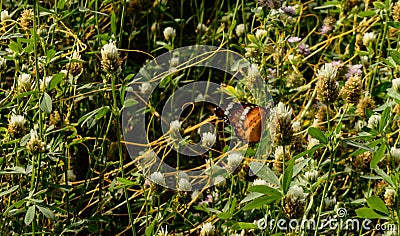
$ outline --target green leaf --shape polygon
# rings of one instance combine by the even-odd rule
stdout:
[[[261,208],[278,200],[282,198],[279,196],[274,195],[270,195],[268,196],[264,196],[256,199],[250,202],[245,206],[241,209],[244,211],[251,210],[257,208]]]
[[[384,157],[384,156],[386,149],[386,144],[384,143],[382,143],[378,150],[376,151],[378,152],[375,152],[370,164],[370,168],[373,169],[377,166],[377,165]]]
[[[376,196],[372,196],[366,199],[368,206],[374,210],[375,210],[386,215],[387,217],[389,214],[389,212],[386,206],[384,201],[378,197]]]
[[[361,17],[371,17],[377,14],[375,13],[377,12],[370,10],[372,11],[365,11],[358,13],[358,16]]]
[[[111,17],[111,33],[115,36],[117,35],[117,31],[116,20],[116,15],[114,11],[113,10]]]
[[[225,220],[231,218],[232,215],[228,212],[224,212],[217,214],[217,217],[222,220]]]
[[[78,125],[80,122],[82,127],[85,123],[88,123],[88,126],[89,128],[93,126],[96,122],[95,121],[97,120],[93,119],[93,116],[99,112],[100,110],[104,108],[105,107],[101,107],[99,108],[98,108],[84,115],[78,120]]]
[[[400,94],[397,92],[392,88],[388,88],[387,91],[388,96],[389,96],[396,99],[400,100]]]
[[[154,227],[157,222],[157,220],[153,220],[153,221],[145,230],[145,232],[146,236],[150,236],[155,235],[154,232]]]
[[[397,29],[400,29],[400,22],[396,21],[389,21],[385,22],[389,24],[388,25],[393,27]]]
[[[26,225],[30,225],[33,220],[35,216],[35,205],[33,205],[29,207],[26,213],[24,218],[24,222]]]
[[[52,49],[50,49],[46,51],[46,59],[47,63],[50,63],[51,59],[52,60],[56,54],[56,50]]]
[[[34,51],[34,43],[33,42],[29,44],[28,45],[28,46],[24,48],[23,52],[28,54]]]
[[[294,177],[298,175],[307,164],[311,159],[312,158],[308,158],[299,163],[294,165],[293,170],[293,175]]]
[[[103,107],[102,106],[95,116],[95,119],[98,120],[105,116],[110,110],[111,109],[107,106]]]
[[[14,186],[8,189],[7,190],[0,193],[0,197],[1,197],[8,194],[13,192],[19,188],[19,185],[15,185],[17,186]]]
[[[64,73],[59,73],[55,75],[54,75],[50,82],[48,89],[49,90],[51,90],[57,86],[63,79],[65,75]]]
[[[287,168],[285,170],[282,181],[282,185],[284,193],[285,195],[289,189],[292,179],[293,175],[293,171],[294,163],[295,159],[293,157],[289,162]]]
[[[308,130],[308,133],[314,138],[318,140],[322,143],[326,144],[328,143],[327,139],[323,133],[322,132],[322,131],[314,127],[310,127]]]
[[[383,181],[384,179],[386,183],[393,187],[395,187],[395,185],[393,181],[388,174],[386,174],[381,168],[380,170],[378,166],[376,166],[376,168],[374,170],[377,174],[383,178]]]
[[[121,177],[117,177],[117,181],[121,184],[130,186],[135,184],[135,182],[129,180]]]
[[[385,4],[379,1],[377,2],[373,2],[373,5],[378,9],[384,9],[386,7]]]
[[[7,46],[14,52],[20,53],[18,52],[22,51],[22,48],[20,44],[14,41],[10,41],[9,45]]]
[[[59,10],[63,10],[65,3],[66,0],[59,0],[57,3],[57,7]]]
[[[259,41],[258,40],[255,36],[256,35],[250,34],[247,35],[247,36],[250,42],[251,41],[253,43],[258,45]]]
[[[124,105],[122,105],[126,108],[128,108],[133,106],[137,104],[138,102],[138,101],[132,98],[128,98],[130,99],[126,99],[124,102]]]
[[[233,226],[232,224],[232,229],[235,230],[252,229],[258,229],[258,228],[255,224],[251,223],[243,222],[236,222]]]
[[[383,58],[382,57],[383,62],[385,62],[389,67],[394,68],[396,67],[394,66],[396,66],[394,61],[392,57],[388,57],[387,59]]]
[[[233,198],[232,203],[231,203],[229,211],[231,215],[233,215],[237,204],[237,198]]]
[[[387,127],[390,117],[391,108],[390,107],[386,107],[382,114],[381,113],[381,117],[379,125],[379,132],[383,132],[385,127],[386,125]]]
[[[390,54],[390,57],[395,61],[397,65],[400,65],[400,53],[396,51],[392,51]]]
[[[275,174],[268,166],[262,163],[258,162],[252,162],[250,165],[250,169],[259,177],[268,182],[276,185],[279,186],[280,184],[278,177]]]
[[[370,208],[364,207],[356,210],[355,211],[357,215],[357,217],[365,219],[387,219],[387,217],[382,215],[378,213],[372,209]]]
[[[44,112],[48,114],[50,114],[52,110],[52,100],[50,96],[46,93],[44,93],[42,99],[41,103],[40,104],[40,109]]]
[[[250,193],[246,195],[246,196],[240,203],[242,204],[250,201],[254,199],[258,198],[262,196],[264,196],[264,194],[256,192],[250,192]]]
[[[53,220],[55,219],[55,216],[53,212],[49,209],[44,207],[38,206],[37,207],[43,214],[46,218]]]
[[[282,198],[282,193],[277,190],[277,189],[263,185],[254,185],[256,186],[251,186],[249,189],[250,192],[256,192],[261,193],[266,195],[270,195],[281,196]]]

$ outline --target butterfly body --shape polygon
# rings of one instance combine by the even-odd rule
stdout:
[[[266,119],[268,112],[266,108],[258,106],[253,104],[247,103],[237,103],[231,102],[225,107],[217,107],[214,112],[218,118],[223,120],[224,122],[233,126],[239,139],[244,142],[249,143],[254,143],[260,141],[262,134],[263,129],[263,125]]]

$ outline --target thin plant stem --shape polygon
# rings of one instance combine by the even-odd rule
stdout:
[[[115,113],[117,119],[116,123],[117,137],[118,149],[120,166],[121,170],[121,174],[122,178],[125,178],[124,164],[122,145],[121,141],[120,124],[120,111],[118,107],[117,99],[116,76],[112,74],[112,88],[113,106],[112,113]],[[127,202],[127,206],[129,217],[130,222],[132,229],[132,236],[136,236],[136,231],[134,226],[134,222],[131,209],[128,192],[126,186],[123,187],[125,197]]]

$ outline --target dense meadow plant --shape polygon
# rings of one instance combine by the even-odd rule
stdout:
[[[301,1],[199,1],[145,0],[89,1],[5,1],[1,2],[0,45],[0,235],[38,234],[43,235],[322,235],[398,235],[400,223],[400,121],[400,1],[323,1],[319,0]],[[264,150],[263,142],[246,144],[246,150],[238,148],[228,149],[233,125],[226,124],[216,117],[211,106],[204,102],[194,102],[182,114],[181,118],[168,123],[168,132],[164,135],[160,126],[164,104],[178,88],[195,81],[220,83],[222,92],[248,103],[257,103],[251,91],[258,87],[257,77],[262,77],[275,103],[268,108],[267,125],[273,127],[271,147],[262,153],[264,159],[253,162],[257,149]],[[161,54],[189,45],[212,45],[230,50],[244,57],[249,65],[248,71],[242,72],[240,63],[231,66],[244,75],[241,82],[220,71],[202,67],[190,68],[174,54],[169,62],[171,72],[154,87],[151,82],[154,76],[140,69]],[[133,144],[123,138],[124,131],[136,128],[133,114],[128,127],[122,127],[122,111],[144,101],[126,98],[126,94],[151,95],[146,108],[146,134],[152,149],[132,157],[126,147]],[[227,161],[223,164],[230,175],[216,174],[213,186],[195,190],[192,180],[183,170],[202,168],[212,170],[223,156]],[[146,176],[145,167],[132,160],[140,159],[149,164],[156,156],[177,169],[176,190],[166,188],[170,177],[161,170],[153,170]],[[179,153],[182,143],[198,144],[209,151],[195,157]],[[138,74],[149,79],[144,82],[134,78]],[[252,173],[254,163],[260,167],[256,173]],[[193,101],[204,101],[201,93]],[[203,125],[210,122],[215,126],[211,129]]]

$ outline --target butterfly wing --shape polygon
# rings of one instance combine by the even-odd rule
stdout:
[[[263,129],[263,125],[266,119],[267,112],[265,108],[261,107],[256,107],[252,109],[251,109],[249,113],[247,114],[247,118],[244,123],[243,125],[246,129],[246,138],[250,144],[251,143],[252,143],[260,141]]]
[[[234,128],[237,135],[240,140],[247,143],[252,143],[257,142],[260,140],[262,132],[262,124],[264,123],[267,113],[266,109],[253,104],[247,103],[235,103],[231,102],[223,109],[219,107],[215,109],[215,113],[219,118],[224,120],[226,123],[231,124]]]

